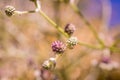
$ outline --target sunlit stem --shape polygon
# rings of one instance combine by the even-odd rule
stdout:
[[[38,12],[34,10],[32,11],[15,11],[14,14],[22,15],[23,14],[33,13]]]
[[[66,33],[65,33],[63,29],[59,26],[52,20],[41,10],[38,12],[51,24],[60,32],[66,37],[68,38],[70,36]]]

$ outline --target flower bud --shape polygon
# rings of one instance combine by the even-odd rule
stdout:
[[[78,40],[76,37],[70,37],[67,41],[67,46],[69,49],[73,49],[76,44],[77,46]]]
[[[14,15],[15,9],[13,6],[7,6],[6,5],[5,10],[6,15],[10,17],[10,16]]]
[[[50,58],[50,59],[45,61],[42,65],[43,68],[47,69],[51,69],[55,68],[56,64],[56,62],[55,58]]]
[[[49,60],[52,64],[53,69],[56,65],[56,59],[54,58],[50,58]]]
[[[70,37],[74,32],[76,30],[74,25],[72,24],[67,24],[64,29],[64,30]]]
[[[53,53],[54,52],[60,54],[64,52],[66,48],[65,44],[63,42],[59,41],[54,41],[56,42],[53,42],[51,46],[52,46]]]
[[[50,68],[50,64],[49,60],[48,60],[44,61],[44,63],[42,65],[43,68],[48,69]]]

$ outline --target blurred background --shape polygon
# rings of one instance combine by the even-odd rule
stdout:
[[[76,46],[75,49],[71,50],[67,50],[57,62],[57,65],[54,71],[52,71],[42,70],[41,67],[42,63],[49,58],[54,56],[54,54],[51,49],[51,43],[56,40],[60,40],[65,42],[65,37],[61,34],[38,13],[34,13],[22,15],[17,15],[10,17],[6,16],[4,12],[4,10],[5,6],[10,5],[14,6],[17,10],[21,11],[25,11],[34,10],[35,8],[34,3],[28,0],[0,0],[0,80],[78,80],[83,79],[89,71],[90,67],[90,61],[93,57],[96,58],[100,55],[96,55],[86,54],[89,53],[99,53],[99,51],[89,49],[82,46]],[[97,42],[92,33],[79,16],[79,15],[75,13],[68,3],[60,2],[57,0],[41,0],[41,2],[42,10],[53,20],[58,24],[64,28],[66,24],[71,23],[75,25],[76,27],[76,31],[74,34],[80,41],[85,42],[89,44],[96,44]],[[102,19],[103,21],[102,14],[102,1],[104,0],[75,0],[75,3],[79,8],[85,17],[95,28],[97,32],[104,32],[102,28],[101,27]],[[106,26],[108,30],[109,35],[113,37],[114,39],[119,38],[120,38],[120,15],[119,17],[120,11],[120,0],[110,0],[112,9],[111,14],[112,15],[107,17],[109,18],[110,16],[110,19]],[[43,79],[42,78],[37,79],[36,76],[40,75],[42,74]],[[116,79],[117,78],[111,78],[107,80],[120,80],[120,78]],[[85,56],[80,54],[82,54],[83,53],[87,55]],[[119,73],[118,76],[120,75]]]

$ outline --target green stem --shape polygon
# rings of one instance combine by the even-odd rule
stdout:
[[[66,33],[65,33],[63,29],[59,26],[52,20],[41,10],[38,12],[51,24],[60,32],[66,37],[68,38],[70,36]]]
[[[111,51],[120,53],[120,48],[117,48],[113,46],[109,47],[109,48]]]
[[[78,42],[78,44],[84,46],[94,49],[103,49],[100,47],[95,46],[87,44],[86,44],[82,42]]]
[[[40,5],[40,1],[39,0],[35,0],[34,2],[36,7],[38,8],[35,10],[39,10],[39,13],[51,24],[60,32],[66,37],[69,37],[67,33],[65,33],[63,29],[59,26],[52,20],[42,11]]]
[[[98,41],[102,46],[102,47],[106,47],[105,46],[103,42],[99,37],[97,33],[91,24],[87,21],[82,13],[74,3],[70,4],[70,5],[75,12],[79,14],[81,18],[90,29],[91,30]]]
[[[111,51],[120,52],[120,48],[116,46],[119,42],[120,44],[120,40],[116,40],[109,48]]]

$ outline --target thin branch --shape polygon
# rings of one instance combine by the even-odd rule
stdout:
[[[102,31],[108,32],[108,28],[111,16],[111,10],[112,12],[111,4],[110,0],[101,0],[102,4],[102,24],[101,25]]]

